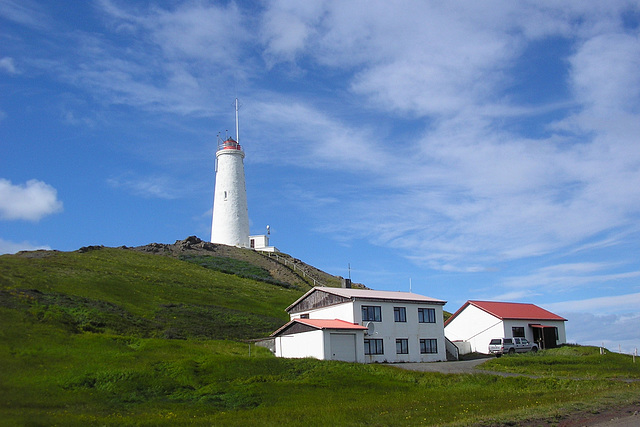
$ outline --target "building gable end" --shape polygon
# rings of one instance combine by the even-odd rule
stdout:
[[[343,303],[351,301],[352,299],[341,296],[321,291],[316,289],[315,291],[307,295],[305,298],[288,308],[288,313],[296,313]]]
[[[273,336],[291,335],[316,330],[318,330],[318,328],[308,325],[294,321],[280,330],[276,332]]]

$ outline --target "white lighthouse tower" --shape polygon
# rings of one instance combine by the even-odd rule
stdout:
[[[214,203],[213,210],[211,242],[233,246],[249,248],[250,244],[249,233],[249,224],[244,167],[243,161],[245,154],[239,142],[238,109],[238,99],[235,103],[236,121],[236,140],[228,136],[224,141],[219,138],[216,156]]]

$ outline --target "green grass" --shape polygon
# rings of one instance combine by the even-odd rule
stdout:
[[[298,288],[298,286],[287,283],[277,280],[264,268],[254,265],[249,262],[226,257],[206,255],[183,255],[179,259],[199,265],[206,268],[229,274],[233,274],[245,278],[251,279],[268,283],[286,288]]]
[[[138,335],[146,337],[230,339],[264,337],[289,319],[284,308],[301,295],[302,291],[221,273],[190,263],[171,258],[121,249],[104,248],[83,253],[73,252],[37,252],[19,256],[0,256],[0,305],[28,311],[40,320],[66,325],[70,331],[100,332]]]
[[[636,358],[635,364],[632,356],[614,353],[608,351],[602,356],[598,347],[564,346],[559,348],[540,351],[536,353],[524,353],[493,359],[481,365],[481,369],[533,375],[575,378],[610,379],[640,379],[640,358]]]
[[[397,425],[401,424],[426,425],[457,423],[462,425],[487,419],[512,419],[535,412],[546,413],[577,402],[638,393],[639,385],[603,380],[576,381],[556,378],[505,378],[489,375],[447,375],[406,371],[392,366],[354,364],[303,359],[277,359],[264,349],[249,344],[227,341],[203,340],[172,340],[89,333],[74,334],[62,328],[43,323],[24,313],[5,308],[0,310],[1,324],[20,325],[20,328],[3,329],[0,344],[0,424],[11,425],[169,425],[182,424],[205,425],[247,425],[260,420],[260,425]]]

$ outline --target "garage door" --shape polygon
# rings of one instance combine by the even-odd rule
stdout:
[[[356,360],[356,338],[355,334],[346,334],[330,333],[330,343],[331,359],[344,361],[355,362]]]

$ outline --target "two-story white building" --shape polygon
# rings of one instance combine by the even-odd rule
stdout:
[[[429,362],[446,360],[443,314],[444,301],[412,293],[345,288],[314,287],[286,309],[292,320],[273,333],[275,354],[279,357],[312,357],[320,359],[352,361],[361,363],[384,362]]]

